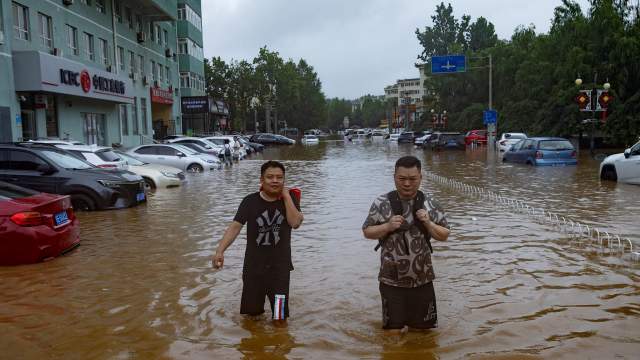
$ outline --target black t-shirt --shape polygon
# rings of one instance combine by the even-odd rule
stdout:
[[[234,220],[242,224],[247,223],[247,244],[245,255],[243,272],[248,273],[262,273],[266,271],[283,270],[292,271],[293,267],[291,259],[291,228],[286,219],[284,200],[278,200],[271,202],[265,200],[256,192],[246,196],[241,202]],[[296,197],[292,196],[295,207],[300,210],[299,202]]]

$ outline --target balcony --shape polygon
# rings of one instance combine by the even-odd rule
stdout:
[[[137,5],[137,11],[144,16],[152,21],[172,21],[177,20],[177,0],[140,0],[136,1]]]

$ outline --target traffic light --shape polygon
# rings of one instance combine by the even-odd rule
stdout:
[[[578,95],[576,98],[576,102],[578,103],[580,111],[590,111],[592,110],[591,101],[591,97],[590,90],[580,90]]]
[[[598,90],[598,100],[597,98],[598,104],[598,110],[606,110],[608,109],[608,105],[613,101],[613,96],[609,94],[609,92],[605,90]]]

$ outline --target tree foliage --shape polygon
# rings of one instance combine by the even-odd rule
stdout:
[[[260,123],[264,124],[265,114],[265,105],[269,102],[274,105],[280,126],[296,127],[300,129],[305,129],[325,126],[327,122],[325,97],[322,91],[322,85],[316,72],[305,60],[301,59],[296,63],[291,59],[285,61],[280,57],[279,53],[263,47],[251,62],[244,60],[239,61],[231,60],[228,64],[218,57],[205,61],[205,74],[207,94],[217,99],[224,100],[228,104],[234,129],[239,130],[253,129],[254,113]],[[254,97],[260,101],[255,111],[251,106]]]
[[[615,100],[610,106],[605,124],[597,126],[613,138],[627,144],[635,141],[640,133],[640,10],[628,0],[591,0],[589,9],[585,12],[573,0],[563,0],[561,5],[555,8],[549,34],[537,34],[533,26],[517,28],[509,40],[497,40],[493,25],[482,17],[471,23],[465,14],[460,21],[454,17],[451,5],[439,4],[432,18],[433,24],[422,31],[416,30],[416,34],[423,49],[417,57],[429,63],[431,56],[453,54],[459,49],[468,57],[467,72],[463,74],[434,75],[429,79],[425,99],[427,107],[447,111],[452,129],[464,130],[474,127],[481,127],[481,110],[488,107],[488,55],[493,57],[493,107],[499,111],[499,131],[523,131],[533,135],[572,135],[586,130],[581,122],[591,114],[581,113],[574,101],[579,89],[573,82],[579,75],[583,80],[582,89],[600,88],[608,81]]]

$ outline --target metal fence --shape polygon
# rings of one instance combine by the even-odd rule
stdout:
[[[600,253],[616,254],[622,257],[629,258],[635,261],[640,261],[640,253],[638,248],[631,239],[599,229],[600,228],[579,222],[562,215],[538,207],[530,206],[524,201],[507,197],[485,189],[480,187],[470,185],[426,171],[426,177],[434,182],[451,187],[463,192],[510,208],[519,213],[527,214],[537,221],[550,225],[564,233],[571,236],[571,238],[579,243],[583,243],[588,245],[597,246]]]

